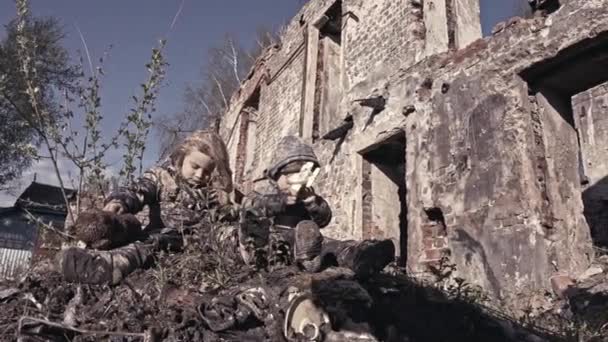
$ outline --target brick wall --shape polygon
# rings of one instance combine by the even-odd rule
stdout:
[[[256,120],[255,141],[253,157],[254,161],[250,170],[245,170],[243,182],[247,183],[261,175],[267,163],[276,144],[281,137],[290,134],[299,134],[299,127],[302,96],[302,87],[304,67],[304,40],[303,31],[307,24],[318,19],[335,1],[329,0],[317,0],[308,2],[285,28],[282,33],[280,45],[269,49],[257,62],[250,76],[243,84],[238,92],[232,97],[230,108],[223,118],[220,131],[228,146],[231,157],[231,165],[233,169],[237,162],[236,158],[238,141],[239,113],[252,93],[259,87],[260,91],[260,105]]]
[[[364,239],[375,237],[373,217],[373,199],[372,166],[370,162],[364,159],[362,162],[362,173],[361,178],[362,196],[361,200],[362,222],[363,227],[362,236]]]
[[[537,113],[529,97],[527,84],[519,76],[523,69],[557,55],[560,50],[608,30],[608,9],[597,6],[597,1],[574,0],[563,6],[576,6],[556,12],[550,21],[517,21],[492,37],[477,41],[464,49],[424,58],[427,23],[419,1],[393,0],[364,1],[344,0],[342,46],[344,96],[336,115],[343,119],[349,113],[355,125],[344,138],[334,141],[319,140],[313,145],[322,165],[322,172],[314,185],[318,193],[327,199],[333,210],[333,220],[323,234],[336,238],[363,238],[363,220],[369,220],[369,208],[363,199],[368,189],[362,152],[384,140],[396,129],[404,131],[406,138],[407,240],[408,266],[415,272],[424,272],[427,266],[448,255],[457,268],[455,274],[499,297],[507,292],[536,291],[546,287],[553,271],[570,272],[587,267],[592,251],[580,200],[570,191],[566,202],[559,191],[566,185],[574,190],[571,180],[554,177],[538,178],[539,168],[556,168],[550,154],[543,146],[551,137],[547,120],[541,117],[541,128],[535,126]],[[305,55],[304,29],[330,6],[332,1],[310,0],[284,31],[282,46],[275,48],[255,69],[234,99],[222,127],[223,135],[238,122],[235,117],[254,87],[261,87],[260,109],[257,120],[254,170],[249,177],[260,176],[278,140],[284,135],[298,133],[301,112]],[[372,109],[351,100],[379,95],[386,99],[386,106],[372,116]],[[428,213],[429,208],[437,208],[446,216],[438,220]],[[546,227],[553,216],[555,227]],[[459,37],[457,20],[455,36]],[[555,195],[548,201],[547,193]],[[458,7],[451,12],[460,13]]]
[[[345,16],[343,37],[346,90],[364,80],[379,69],[394,73],[401,67],[408,67],[422,58],[424,39],[424,24],[422,18],[422,9],[409,0],[345,2],[343,12]]]
[[[255,87],[261,87],[260,109],[257,117],[254,156],[255,161],[252,170],[245,170],[245,181],[252,177],[258,177],[268,162],[274,146],[282,136],[289,134],[299,134],[305,57],[305,42],[304,31],[307,26],[315,22],[336,2],[332,0],[317,0],[308,2],[287,26],[283,32],[280,46],[272,49],[256,63],[253,73],[231,100],[231,105],[222,122],[221,133],[227,142],[233,168],[237,163],[240,120],[240,111]],[[343,74],[346,84],[352,84],[364,80],[369,73],[381,71],[391,73],[396,72],[399,67],[411,65],[422,55],[421,47],[423,43],[423,24],[420,8],[405,0],[385,0],[370,2],[358,2],[344,1],[342,10],[346,19],[343,20],[343,51],[342,56]],[[342,106],[336,106],[342,108],[332,115],[342,119],[346,114]],[[351,162],[336,160],[338,165],[347,164],[352,167]],[[329,119],[330,123],[341,121]]]
[[[342,63],[343,83],[347,90],[349,85],[363,81],[372,73],[395,74],[400,67],[406,67],[416,62],[422,55],[424,25],[420,7],[407,0],[384,0],[371,2],[343,1]],[[245,172],[243,188],[249,188],[248,181],[261,175],[269,160],[275,145],[282,136],[299,133],[302,107],[302,97],[306,52],[304,32],[308,24],[314,23],[335,1],[309,1],[284,31],[281,48],[277,50],[260,66],[256,67],[250,82],[255,82],[257,73],[266,73],[266,78],[259,83],[261,88],[260,108],[256,122],[254,164],[249,172]],[[330,203],[335,216],[330,227],[325,234],[337,238],[362,238],[359,194],[361,167],[356,151],[350,151],[349,143],[345,143],[343,151],[335,148],[332,143],[320,141],[314,146],[324,167],[315,187]],[[328,118],[328,122],[340,122],[347,114],[348,103],[338,106],[333,118]],[[244,90],[232,103],[232,107],[236,108],[252,86],[245,83]],[[227,121],[236,124],[234,110]],[[349,98],[346,92],[344,99]]]
[[[249,129],[249,112],[244,110],[241,114],[240,122],[238,126],[238,131],[239,139],[236,151],[236,159],[234,165],[234,181],[239,184],[242,183],[245,170],[246,161],[247,153],[248,133]]]
[[[423,243],[423,253],[421,262],[428,265],[438,266],[442,259],[442,258],[449,257],[450,253],[448,242],[448,235],[446,223],[441,209],[437,208],[430,208],[425,210],[426,218],[420,228],[422,233]]]
[[[261,89],[260,109],[257,121],[256,140],[255,154],[257,163],[254,167],[254,174],[256,170],[259,176],[270,160],[273,151],[280,138],[286,135],[293,134],[298,135],[301,103],[303,61],[303,54],[300,52],[272,83],[268,84]]]

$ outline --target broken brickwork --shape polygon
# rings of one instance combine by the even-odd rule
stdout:
[[[557,273],[578,277],[593,259],[591,232],[597,243],[605,241],[607,192],[606,135],[606,106],[608,10],[603,0],[562,1],[557,11],[527,19],[515,18],[499,25],[491,37],[481,38],[478,0],[447,1],[443,0],[312,0],[296,15],[283,34],[281,44],[268,49],[258,61],[241,88],[233,97],[220,129],[233,157],[247,155],[239,190],[246,192],[254,179],[260,176],[279,137],[295,133],[312,143],[323,166],[315,187],[331,204],[335,216],[325,234],[335,238],[392,237],[412,274],[423,274],[442,257],[455,265],[456,275],[482,287],[491,295],[502,299],[516,293],[541,291],[550,287],[550,277]],[[254,128],[246,130],[247,140],[243,140],[242,111],[254,91],[261,93]],[[394,140],[397,135],[405,136],[400,155],[386,150],[391,163],[369,161],[368,153]],[[248,153],[243,153],[238,141],[247,141]]]

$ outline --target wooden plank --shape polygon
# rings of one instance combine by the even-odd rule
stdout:
[[[309,24],[306,31],[306,53],[304,69],[304,75],[302,103],[300,118],[300,135],[306,142],[312,143],[314,109],[315,89],[317,74],[318,46],[319,44],[319,30],[313,25]]]

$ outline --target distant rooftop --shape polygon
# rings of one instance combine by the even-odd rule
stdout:
[[[39,209],[48,209],[61,211],[65,212],[65,204],[61,190],[61,188],[56,186],[45,184],[33,181],[26,189],[15,202],[15,207],[23,207],[34,210]],[[64,189],[69,200],[76,192],[74,189]]]

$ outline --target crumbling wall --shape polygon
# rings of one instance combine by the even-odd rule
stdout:
[[[305,53],[305,37],[303,33],[308,25],[312,25],[334,2],[333,0],[308,1],[295,17],[282,31],[279,44],[268,49],[256,62],[247,80],[245,80],[239,91],[232,96],[230,106],[221,123],[220,132],[227,144],[228,149],[231,154],[231,165],[235,166],[238,153],[239,131],[241,112],[250,98],[256,91],[260,92],[260,106],[256,118],[255,138],[250,140],[255,141],[253,156],[253,162],[245,160],[244,164],[249,166],[244,172],[245,183],[249,183],[253,179],[261,176],[263,170],[268,162],[276,142],[283,136],[289,134],[299,135]]]
[[[350,0],[343,3],[343,26],[344,94],[336,123],[348,116],[352,122],[344,135],[316,141],[314,147],[322,164],[322,170],[315,187],[330,203],[335,216],[324,234],[336,238],[388,237],[407,241],[407,267],[415,274],[424,273],[444,259],[456,266],[456,275],[481,286],[494,297],[508,298],[512,294],[548,289],[550,276],[559,272],[575,276],[586,268],[593,256],[589,229],[584,218],[579,175],[572,153],[560,155],[554,129],[558,123],[549,103],[542,98],[547,94],[530,85],[520,73],[582,41],[592,40],[608,30],[608,10],[602,0],[570,1],[551,16],[509,21],[494,36],[472,42],[474,28],[459,38],[458,16],[455,21],[454,38],[470,44],[464,49],[454,50],[424,58],[425,30],[429,28],[423,7],[419,1],[371,2]],[[406,208],[407,239],[399,239],[393,231],[366,228],[367,222],[377,220],[363,201],[368,194],[369,168],[362,155],[370,148],[404,131],[405,135],[405,201],[393,204]],[[278,136],[298,132],[296,102],[303,99],[296,91],[296,63],[303,70],[305,61],[294,56],[293,70],[285,69],[283,78],[270,76],[262,87],[261,116],[274,114],[258,121],[256,156],[261,170]],[[264,67],[270,73],[288,57],[283,56]],[[576,145],[569,136],[569,150],[576,151]],[[452,14],[462,13],[462,9],[451,7]]]
[[[245,182],[260,176],[279,138],[288,134],[305,134],[301,132],[302,121],[312,119],[301,117],[303,110],[302,106],[307,43],[306,34],[310,25],[315,25],[318,21],[336,1],[332,0],[317,0],[308,2],[285,29],[281,37],[281,44],[268,50],[258,61],[248,78],[237,93],[233,95],[229,111],[224,116],[220,129],[231,154],[231,165],[235,165],[238,148],[240,120],[240,112],[247,100],[257,87],[261,90],[260,106],[256,121],[254,162],[249,170],[245,170]],[[391,1],[386,0],[373,2],[353,1],[344,1],[342,12],[342,52],[341,61],[344,89],[348,89],[348,85],[363,81],[371,75],[386,75],[395,72],[399,67],[411,65],[420,59],[423,54],[421,48],[424,39],[421,5],[407,0]],[[346,115],[340,110],[332,115],[341,119]],[[323,118],[328,122],[335,122],[335,118]]]
[[[296,58],[287,66],[275,80],[261,89],[260,112],[257,122],[257,141],[255,154],[259,160],[258,170],[261,171],[268,162],[273,151],[280,138],[288,134],[299,135],[299,117],[302,92],[302,74],[303,56],[301,51]]]
[[[511,23],[510,27],[494,36],[477,42],[463,50],[426,60],[385,81],[372,83],[361,89],[357,97],[371,97],[382,92],[387,99],[386,108],[366,127],[372,110],[353,104],[350,111],[356,114],[354,127],[342,150],[358,151],[379,140],[395,127],[402,127],[406,133],[406,170],[408,222],[408,266],[415,271],[424,271],[428,264],[436,263],[440,257],[450,255],[450,261],[456,264],[459,276],[480,285],[495,296],[505,297],[514,292],[532,291],[547,288],[550,276],[556,272],[576,274],[586,268],[592,255],[589,233],[582,211],[581,192],[575,159],[568,159],[570,165],[558,161],[547,149],[557,132],[551,129],[550,121],[543,117],[538,128],[538,104],[535,96],[528,96],[530,89],[518,73],[539,61],[553,57],[561,49],[608,30],[608,11],[599,1],[571,2],[552,17]],[[441,244],[424,243],[426,237],[442,238],[440,230],[425,232],[429,222],[427,210],[438,207],[445,219],[449,252],[443,252]],[[575,175],[569,178],[548,178],[557,167]],[[583,28],[577,22],[586,22]],[[559,209],[568,210],[559,215]]]

